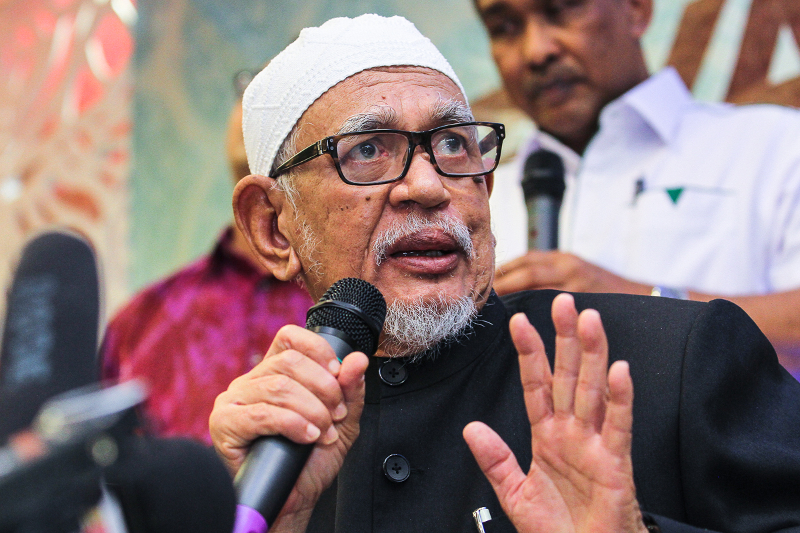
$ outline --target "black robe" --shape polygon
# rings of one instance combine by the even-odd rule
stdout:
[[[707,304],[660,298],[597,294],[575,294],[577,309],[593,308],[599,310],[609,341],[610,361],[628,360],[634,385],[633,468],[638,500],[644,513],[652,514],[664,532],[699,531],[698,527],[727,532],[800,531],[800,384],[780,366],[770,343],[741,309],[722,299]],[[489,299],[468,336],[445,348],[434,361],[406,364],[372,358],[366,377],[366,397],[360,433],[334,485],[320,498],[308,532],[477,532],[471,512],[486,506],[494,518],[486,525],[489,532],[515,532],[462,437],[465,424],[480,419],[498,432],[515,454],[524,471],[531,462],[530,428],[524,406],[516,351],[508,331],[508,321],[514,312],[525,312],[542,337],[552,366],[555,334],[549,310],[556,291],[530,291]]]

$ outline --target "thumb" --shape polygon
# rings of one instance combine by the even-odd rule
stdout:
[[[463,436],[482,471],[492,486],[502,506],[507,510],[510,506],[512,495],[518,492],[526,477],[519,465],[514,454],[500,436],[485,424],[481,422],[472,422],[463,429]]]
[[[344,358],[338,377],[339,382],[342,389],[346,411],[344,417],[337,420],[338,429],[340,436],[345,438],[348,445],[352,443],[358,434],[359,423],[364,404],[365,390],[365,383],[364,376],[369,363],[367,356],[360,352],[354,352]]]

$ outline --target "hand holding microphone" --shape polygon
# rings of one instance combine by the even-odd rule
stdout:
[[[364,353],[374,353],[385,314],[385,303],[378,290],[362,280],[348,278],[335,283],[309,312],[307,326],[318,333],[293,326],[286,326],[280,330],[263,361],[247,374],[233,381],[228,390],[217,398],[210,420],[211,434],[218,452],[232,470],[239,470],[252,442],[265,435],[273,435],[255,444],[236,481],[240,504],[259,509],[266,523],[258,527],[240,523],[235,532],[265,531],[283,508],[282,519],[307,520],[320,494],[335,478],[347,452],[358,434],[358,424],[363,404],[364,388],[363,377],[368,361]],[[359,352],[343,359],[349,352]],[[307,456],[308,467],[303,469]]]

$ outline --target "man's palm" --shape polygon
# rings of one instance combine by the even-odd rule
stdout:
[[[527,475],[521,470],[513,454],[500,437],[485,424],[474,422],[465,428],[464,435],[481,468],[493,486],[506,513],[519,532],[611,532],[644,530],[636,497],[630,456],[633,390],[626,362],[617,362],[607,373],[608,349],[599,316],[595,311],[586,311],[578,318],[571,295],[557,296],[553,303],[553,317],[557,332],[555,370],[551,374],[541,339],[523,314],[513,317],[510,326],[512,337],[519,353],[521,376],[532,436],[532,462]]]

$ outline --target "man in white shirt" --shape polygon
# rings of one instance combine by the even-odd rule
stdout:
[[[495,186],[491,201],[500,263],[494,289],[501,293],[534,288],[555,288],[574,291],[649,294],[707,300],[723,296],[744,308],[773,342],[785,366],[800,376],[800,255],[800,112],[774,106],[737,107],[696,102],[672,68],[649,77],[639,42],[651,16],[652,0],[476,0],[477,9],[490,35],[493,55],[512,101],[537,123],[538,129],[514,161],[495,173]],[[559,251],[528,251],[527,213],[521,187],[523,165],[531,152],[544,148],[562,156],[566,187],[559,219]]]

